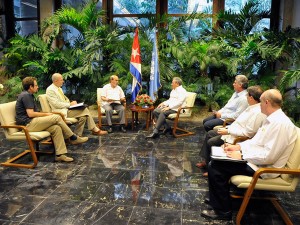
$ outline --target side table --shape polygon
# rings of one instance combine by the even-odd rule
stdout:
[[[130,109],[132,113],[132,131],[134,127],[134,121],[138,121],[138,113],[145,112],[147,114],[146,117],[146,130],[150,129],[149,128],[149,125],[151,121],[152,115],[152,111],[154,110],[154,106],[152,105],[146,108],[145,108],[141,106],[132,105],[131,104]]]

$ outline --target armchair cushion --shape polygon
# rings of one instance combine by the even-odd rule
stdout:
[[[41,106],[42,111],[45,112],[52,112],[51,106],[50,105],[47,99],[47,95],[46,94],[42,94],[38,96],[39,101]],[[78,122],[78,119],[71,117],[68,117],[64,118],[64,119],[66,123],[66,124],[70,125],[74,124]]]

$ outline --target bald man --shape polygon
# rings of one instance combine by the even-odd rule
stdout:
[[[50,105],[53,112],[59,112],[63,113],[65,117],[71,117],[76,118],[80,121],[76,125],[74,132],[76,134],[79,136],[82,136],[84,127],[87,120],[88,130],[91,130],[93,135],[102,135],[107,134],[107,131],[103,131],[98,128],[95,123],[92,117],[88,108],[80,109],[75,109],[69,110],[69,107],[77,104],[77,101],[70,101],[64,94],[61,88],[64,83],[64,80],[61,74],[55,72],[52,76],[52,84],[46,89],[47,99]]]
[[[229,180],[231,176],[238,175],[243,175],[252,176],[260,167],[283,168],[286,164],[294,146],[297,137],[296,128],[289,118],[285,115],[281,109],[282,101],[282,96],[278,90],[274,89],[271,89],[264,92],[260,98],[260,102],[261,112],[267,116],[264,122],[252,139],[239,143],[236,145],[230,145],[225,148],[228,157],[235,159],[242,159],[246,161],[246,163],[241,163],[229,161],[223,161],[213,160],[208,164],[209,198],[205,200],[211,207],[211,209],[203,210],[201,214],[204,217],[211,219],[217,219],[230,220],[232,215],[231,206],[231,200],[229,192],[230,186]],[[279,176],[279,174],[264,174],[260,176],[264,179],[269,178],[274,178]]]
[[[117,111],[119,116],[120,130],[124,133],[126,133],[125,124],[125,107],[121,103],[126,101],[124,92],[123,92],[122,88],[118,85],[119,79],[117,75],[112,75],[110,78],[110,83],[105,85],[103,89],[101,97],[102,101],[102,106],[105,110],[107,122],[109,126],[108,130],[108,134],[113,132],[112,125],[112,120],[113,110]]]

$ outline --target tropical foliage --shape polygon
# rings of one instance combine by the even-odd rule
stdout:
[[[258,8],[257,1],[250,1],[237,13],[230,11],[221,12],[217,16],[220,26],[211,26],[211,18],[206,14],[196,13],[176,18],[164,15],[156,17],[149,17],[147,25],[139,24],[139,35],[142,58],[143,93],[147,93],[150,73],[152,46],[152,37],[155,26],[158,31],[158,45],[161,82],[163,86],[159,93],[160,98],[166,97],[170,91],[170,82],[174,76],[181,76],[187,90],[197,92],[198,101],[214,108],[222,106],[230,96],[232,92],[231,85],[235,74],[244,74],[250,77],[254,84],[260,84],[266,87],[272,87],[278,84],[275,78],[279,72],[273,68],[285,69],[281,84],[282,90],[299,79],[299,67],[296,63],[299,59],[299,41],[300,33],[298,29],[289,29],[283,32],[277,32],[265,29],[261,32],[255,32],[257,24],[262,18],[269,17],[270,12]],[[1,63],[6,69],[2,74],[11,79],[16,77],[20,79],[29,74],[38,77],[42,92],[51,82],[50,76],[55,72],[61,72],[66,80],[67,93],[75,99],[80,99],[91,103],[95,103],[95,95],[93,90],[109,81],[109,76],[115,73],[119,75],[122,87],[129,95],[132,77],[129,71],[129,65],[134,27],[121,27],[117,23],[107,24],[103,23],[103,11],[97,9],[96,1],[89,1],[81,7],[77,8],[65,6],[43,22],[41,34],[24,37],[17,36],[10,40]],[[197,36],[194,36],[192,26],[196,21],[203,27]],[[141,7],[147,13],[153,1],[143,1]],[[121,1],[129,9],[136,10],[133,1]],[[70,28],[77,30],[77,36],[70,38]],[[11,86],[8,92],[14,93],[15,86]],[[294,71],[287,70],[290,66],[294,66]],[[278,62],[287,67],[281,66]]]

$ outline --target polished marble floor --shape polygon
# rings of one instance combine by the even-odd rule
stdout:
[[[126,134],[117,131],[101,138],[87,134],[90,138],[88,142],[82,145],[68,147],[70,155],[76,159],[74,163],[53,163],[54,156],[41,156],[38,166],[34,169],[24,169],[0,167],[0,224],[45,225],[59,225],[108,224],[123,225],[132,224],[141,225],[182,224],[186,225],[201,224],[234,224],[234,222],[204,220],[200,215],[201,210],[207,208],[203,201],[208,192],[207,180],[202,175],[202,171],[194,166],[199,159],[198,154],[205,133],[200,121],[193,123],[185,123],[184,125],[195,131],[196,135],[177,139],[167,135],[154,140],[146,140],[144,136],[149,133],[143,129],[143,121],[132,131],[129,126]],[[250,204],[242,224],[284,224],[271,205],[267,203],[255,201]],[[298,187],[297,192],[280,194],[281,202],[289,212],[294,224],[300,224],[300,192]],[[25,146],[22,142],[7,142],[2,131],[0,129],[0,155],[1,161]],[[233,221],[240,204],[239,200],[234,200],[233,205],[234,212]],[[49,149],[51,146],[41,146],[41,149]]]

